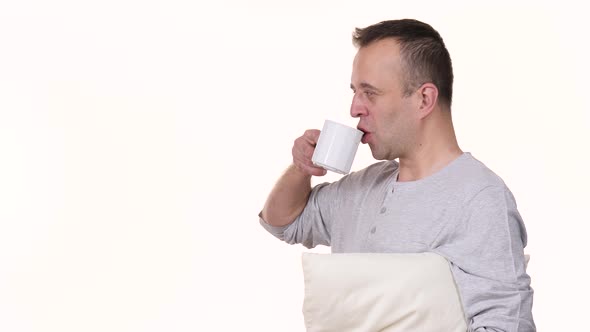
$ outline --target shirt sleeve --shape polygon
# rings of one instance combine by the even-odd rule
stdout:
[[[434,250],[449,259],[454,277],[458,285],[470,332],[498,332],[502,331],[527,332],[536,331],[532,316],[533,291],[530,285],[530,278],[527,274],[524,253],[527,239],[525,226],[517,209],[514,198],[507,187],[491,186],[485,188],[475,195],[464,207],[461,220],[451,235],[452,239]]]
[[[337,189],[339,183],[322,183],[313,188],[308,199],[306,206],[302,212],[291,224],[280,227],[271,226],[264,221],[259,214],[260,223],[265,229],[279,239],[290,244],[301,244],[309,249],[319,245],[329,246],[331,242],[330,232],[332,216],[332,209],[331,202],[334,202]]]

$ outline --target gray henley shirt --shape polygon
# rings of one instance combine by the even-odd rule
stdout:
[[[499,177],[469,153],[464,153],[443,169],[428,177],[415,181],[397,183],[398,163],[394,161],[380,162],[348,175],[333,183],[325,183],[315,186],[301,215],[292,223],[283,227],[273,227],[260,218],[261,225],[273,235],[290,244],[300,243],[308,248],[320,245],[331,246],[333,253],[410,253],[433,252],[447,258],[458,287],[470,331],[506,331],[525,332],[536,331],[532,315],[533,292],[526,270],[524,252],[527,240],[526,230],[511,192]]]

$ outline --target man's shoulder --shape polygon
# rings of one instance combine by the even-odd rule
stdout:
[[[450,185],[453,186],[460,191],[465,199],[469,199],[483,190],[495,188],[501,191],[510,191],[501,177],[497,174],[481,161],[472,156],[470,153],[465,153],[461,161],[458,163],[449,176],[448,180]]]
[[[481,185],[490,186],[505,186],[503,179],[486,165],[481,161],[477,159],[470,153],[466,153],[463,162],[459,165],[461,175],[460,176],[469,182],[476,183]]]

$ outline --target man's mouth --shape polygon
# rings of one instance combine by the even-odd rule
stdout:
[[[366,132],[365,132],[362,137],[361,142],[362,144],[366,144],[368,142],[368,138],[369,138],[371,134]]]
[[[370,135],[370,133],[365,130],[365,129],[361,127],[357,127],[357,129],[363,132],[363,135],[361,141],[364,144],[366,144]]]

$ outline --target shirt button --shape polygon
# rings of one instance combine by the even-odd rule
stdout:
[[[387,209],[385,208],[387,207],[382,207],[380,211],[381,214],[385,213]]]
[[[376,232],[376,227],[374,227],[376,226],[372,227],[370,231],[372,235],[373,234]]]

